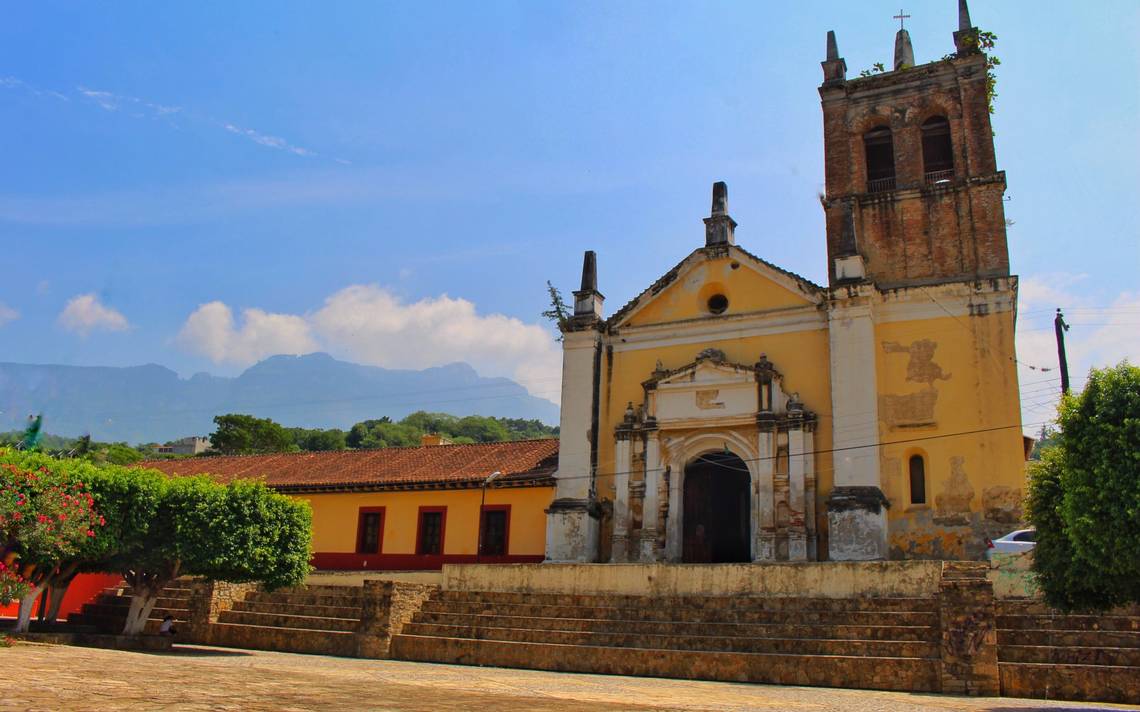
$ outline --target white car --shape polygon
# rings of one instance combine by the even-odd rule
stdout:
[[[995,540],[987,540],[987,559],[992,558],[993,552],[1006,553],[1023,553],[1034,549],[1036,534],[1035,529],[1023,529],[1014,531]]]

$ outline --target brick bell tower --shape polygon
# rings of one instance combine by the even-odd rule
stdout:
[[[971,24],[966,0],[959,0],[959,29],[954,34],[955,54],[915,67],[909,34],[902,28],[896,37],[893,70],[848,80],[846,63],[839,55],[834,31],[828,33],[821,94],[824,126],[826,190],[822,201],[825,210],[830,284],[834,286],[867,279],[884,288],[963,281],[1010,274],[1003,204],[1005,174],[996,167],[987,91],[986,58],[978,47],[978,29]]]

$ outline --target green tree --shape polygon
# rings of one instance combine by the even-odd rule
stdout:
[[[326,430],[298,428],[288,428],[287,431],[295,444],[300,449],[306,451],[325,451],[342,450],[347,447],[345,431],[337,429],[330,429]]]
[[[1082,394],[1063,397],[1059,410],[1056,445],[1043,450],[1041,461],[1031,467],[1027,512],[1038,532],[1033,565],[1048,603],[1064,610],[1103,609],[1140,600],[1140,368],[1124,363],[1112,368],[1093,370]]]
[[[237,455],[267,453],[289,451],[295,447],[291,436],[281,425],[270,419],[241,414],[228,414],[213,417],[217,428],[210,436],[212,448],[225,455]]]
[[[308,572],[311,555],[311,511],[307,504],[273,492],[260,483],[239,481],[222,486],[204,477],[186,477],[156,480],[144,473],[145,486],[140,493],[140,506],[152,514],[145,532],[132,541],[127,541],[110,562],[131,587],[132,599],[123,634],[141,633],[162,589],[180,575],[196,575],[209,579],[239,582],[261,582],[270,588],[302,583]]]

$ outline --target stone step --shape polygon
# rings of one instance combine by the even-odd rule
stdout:
[[[1100,630],[1094,631],[1078,631],[1045,629],[1033,630],[998,629],[997,634],[998,646],[1077,647],[1107,647],[1140,648],[1140,632]]]
[[[218,646],[287,652],[347,656],[356,655],[356,634],[348,632],[300,629],[223,623],[215,623],[210,626],[209,643]]]
[[[361,606],[328,606],[281,603],[271,603],[247,601],[243,600],[233,602],[232,610],[239,611],[263,613],[272,613],[288,615],[359,619],[361,612]]]
[[[938,613],[938,602],[932,598],[857,598],[845,599],[790,597],[737,596],[678,596],[660,597],[598,594],[590,595],[547,593],[529,593],[465,591],[440,591],[431,598],[437,601],[454,601],[499,604],[633,608],[641,609],[652,608],[710,610],[746,610],[889,611]]]
[[[994,602],[997,616],[1012,615],[1043,615],[1056,617],[1071,615],[1052,608],[1042,601],[1034,599],[1005,599]],[[1097,614],[1104,615],[1140,617],[1140,604],[1131,604]]]
[[[314,584],[277,589],[282,592],[297,593],[316,595],[340,595],[361,596],[363,593],[363,585]]]
[[[1116,666],[1016,663],[1000,662],[998,666],[1002,696],[1013,697],[1136,704],[1140,703],[1140,668]]]
[[[797,655],[757,653],[734,653],[640,649],[428,637],[401,634],[393,637],[391,651],[393,658],[412,661],[537,669],[553,671],[798,685],[857,687],[872,689],[917,691],[937,691],[940,687],[940,663],[935,660],[908,658],[871,658],[851,656]]]
[[[413,623],[506,628],[527,628],[539,630],[554,630],[668,635],[672,636],[703,635],[780,638],[795,638],[937,642],[941,633],[936,626],[875,626],[834,624],[756,623],[719,623],[676,621],[640,621],[600,620],[588,618],[546,618],[488,615],[457,614],[421,611],[413,617]]]
[[[331,631],[355,631],[359,623],[359,618],[343,618],[289,615],[284,614],[229,610],[222,612],[219,616],[218,622],[269,627]]]
[[[82,615],[96,615],[117,616],[124,620],[131,606],[100,604],[83,604]],[[154,606],[149,616],[161,620],[164,615],[173,615],[175,621],[186,621],[190,615],[189,608],[167,608],[160,606]]]
[[[249,602],[280,603],[299,605],[350,606],[358,607],[362,604],[363,596],[361,592],[355,595],[297,593],[282,591],[270,592],[252,591],[245,594],[245,600]]]
[[[667,635],[608,632],[541,630],[530,628],[502,628],[471,626],[456,626],[410,623],[404,626],[402,634],[430,637],[456,638],[570,645],[676,650],[817,655],[845,655],[849,656],[939,658],[938,645],[930,642],[785,638],[701,635]]]
[[[1081,630],[1090,631],[1103,630],[1140,632],[1140,617],[1108,615],[998,615],[996,621],[997,629],[1038,630],[1046,629],[1053,630]]]
[[[78,629],[93,629],[102,633],[119,634],[125,625],[126,616],[87,615],[80,613],[72,613],[68,615],[67,626]],[[162,617],[157,618],[152,616],[147,621],[143,633],[152,634],[157,634],[162,622]],[[186,624],[186,620],[175,620],[175,627]]]
[[[116,596],[101,594],[94,599],[90,605],[98,605],[129,608],[132,598],[131,594],[127,593],[123,595]],[[185,599],[163,596],[159,596],[156,600],[156,607],[185,609],[189,599]]]
[[[1075,646],[1066,647],[1001,645],[998,651],[998,657],[1001,662],[1084,665],[1131,666],[1140,669],[1140,648],[1127,648]]]
[[[816,624],[883,625],[935,625],[939,620],[933,613],[917,612],[842,611],[738,609],[700,609],[658,606],[643,608],[590,607],[469,602],[465,601],[429,601],[423,605],[423,612],[477,615],[488,614],[521,617],[550,618],[586,618],[596,620],[646,621],[682,621],[720,623],[791,623]]]

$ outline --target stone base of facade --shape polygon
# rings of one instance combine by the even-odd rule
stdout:
[[[872,486],[835,486],[827,502],[829,531],[829,558],[834,561],[861,561],[884,560],[888,558],[887,500],[879,488]]]
[[[546,511],[547,517],[546,540],[546,560],[552,562],[575,563],[591,563],[597,561],[600,532],[600,511],[596,501],[583,499],[561,499],[554,501]]]

